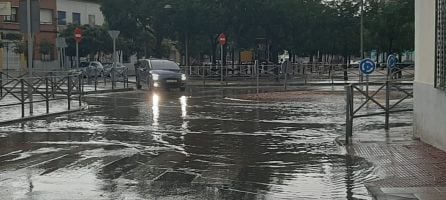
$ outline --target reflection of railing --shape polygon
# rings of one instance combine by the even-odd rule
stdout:
[[[413,91],[412,87],[408,88],[404,88],[404,84],[402,82],[390,81],[390,80],[383,83],[361,83],[351,84],[346,87],[347,94],[346,103],[346,141],[347,145],[353,135],[353,125],[354,119],[373,116],[384,115],[385,117],[385,129],[389,130],[389,118],[391,113],[395,113],[411,111],[414,109],[401,106],[401,103],[413,97]],[[360,97],[365,98],[365,102],[361,102],[359,106],[355,106],[355,94],[359,94]],[[370,106],[369,104],[377,108],[377,112],[370,112],[370,110],[365,109],[366,105]],[[378,86],[378,89],[373,92],[368,91],[370,85]],[[384,102],[382,102],[382,96],[384,96]],[[364,90],[364,85],[367,89],[368,90]]]
[[[125,67],[118,67],[120,68],[112,69],[114,68],[105,69],[91,68],[87,68],[84,70],[80,70],[83,85],[89,85],[94,86],[94,91],[98,91],[98,86],[102,84],[103,86],[107,86],[108,83],[111,83],[112,90],[116,89],[117,88],[122,84],[123,89],[124,88],[129,88],[128,71],[129,70]],[[61,73],[67,73],[65,72],[58,72]]]
[[[71,110],[71,105],[72,101],[77,100],[80,108],[82,105],[82,98],[83,94],[82,85],[82,78],[79,74],[71,75],[73,74],[59,75],[49,73],[43,76],[40,76],[36,74],[32,77],[23,75],[19,77],[12,77],[0,72],[0,108],[19,106],[21,107],[21,117],[24,118],[26,110],[24,105],[29,105],[29,112],[31,116],[34,112],[34,105],[40,103],[45,103],[46,113],[50,114],[50,103],[56,101],[60,102],[66,100],[66,105],[68,110]],[[6,80],[2,77],[8,77]]]
[[[220,79],[222,73],[225,80],[237,78],[248,79],[255,79],[258,73],[260,78],[264,78],[278,80],[284,79],[286,72],[286,77],[290,80],[300,80],[305,82],[305,83],[313,81],[329,81],[333,83],[336,81],[359,81],[363,80],[358,68],[354,68],[352,65],[316,63],[310,64],[293,63],[286,66],[278,64],[266,64],[239,65],[227,66],[222,69],[221,66],[213,66],[209,65],[205,66],[192,66],[182,67],[183,72],[189,77],[193,79]],[[413,68],[398,68],[391,71],[393,79],[413,80],[414,77]],[[375,73],[369,76],[369,80],[378,80],[385,81],[390,73],[386,68],[378,68]]]

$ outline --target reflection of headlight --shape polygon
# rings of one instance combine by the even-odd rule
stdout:
[[[183,81],[187,80],[187,78],[185,74],[182,74],[181,79]]]
[[[159,75],[157,74],[152,74],[152,78],[154,81],[158,81],[159,79]]]

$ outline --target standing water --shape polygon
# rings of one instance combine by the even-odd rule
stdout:
[[[361,158],[348,156],[337,147],[333,140],[344,133],[344,96],[340,94],[305,98],[299,101],[282,102],[252,101],[234,98],[226,98],[213,92],[201,91],[195,94],[171,93],[156,94],[143,92],[103,95],[86,98],[91,108],[83,113],[1,127],[0,134],[0,195],[9,199],[59,199],[63,197],[67,199],[371,199],[363,184],[375,179],[372,165]]]

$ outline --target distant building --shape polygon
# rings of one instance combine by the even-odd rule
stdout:
[[[415,0],[415,36],[415,66],[414,99],[414,135],[423,141],[446,151],[446,57],[446,0]]]
[[[34,59],[37,60],[49,60],[48,61],[56,59],[57,55],[54,47],[57,35],[56,17],[56,0],[40,0],[40,32],[36,36],[35,55]],[[3,51],[2,58],[8,58],[3,60],[3,66],[6,66],[10,69],[18,69],[20,66],[20,54],[16,53],[21,40],[23,36],[20,31],[20,27],[19,20],[20,22],[19,9],[19,0],[0,0],[0,2],[11,2],[12,10],[12,14],[9,16],[0,16],[0,34],[5,47]]]
[[[93,26],[97,25],[102,26],[104,23],[104,17],[100,9],[100,5],[97,1],[75,0],[57,0],[57,23],[60,31],[62,29],[69,24],[78,24],[83,25],[88,24]]]

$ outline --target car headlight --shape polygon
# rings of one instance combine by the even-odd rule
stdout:
[[[159,75],[157,74],[152,74],[152,78],[154,81],[158,81],[159,79]]]
[[[182,74],[181,79],[183,81],[187,80],[187,78],[185,74]]]

